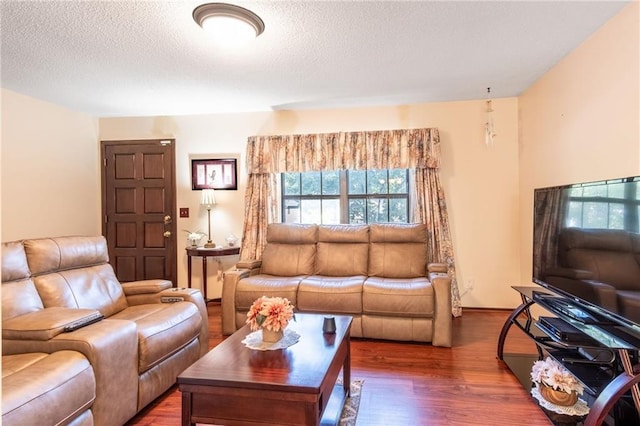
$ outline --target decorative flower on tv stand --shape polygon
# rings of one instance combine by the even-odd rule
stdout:
[[[263,296],[254,301],[247,314],[247,318],[246,323],[250,325],[251,330],[255,331],[264,328],[271,331],[277,332],[284,329],[292,318],[294,318],[294,307],[288,299],[279,297],[271,297]]]
[[[531,378],[538,388],[543,389],[545,386],[554,390],[575,395],[573,399],[577,399],[577,394],[583,395],[584,390],[584,386],[576,379],[574,375],[570,372],[560,363],[551,357],[547,357],[544,361],[535,361],[531,371]],[[561,405],[565,405],[560,403],[560,401],[549,401]],[[541,392],[545,398],[544,392]]]

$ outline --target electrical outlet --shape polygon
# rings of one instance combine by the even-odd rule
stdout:
[[[189,216],[189,208],[180,208],[179,211],[179,216],[182,218],[188,218]]]
[[[465,280],[465,289],[468,291],[473,290],[474,286],[474,280],[473,278],[469,278]]]

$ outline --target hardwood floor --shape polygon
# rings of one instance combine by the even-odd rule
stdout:
[[[364,379],[357,421],[358,426],[453,425],[550,425],[549,421],[537,405],[503,363],[496,359],[496,344],[501,327],[508,315],[509,311],[464,309],[462,317],[454,319],[454,344],[452,348],[440,348],[426,344],[352,339],[352,378]],[[181,394],[174,386],[131,420],[128,425],[176,426],[181,422]],[[536,353],[534,345],[521,331],[514,328],[509,333],[504,352]],[[209,304],[210,346],[213,347],[222,340],[219,304]]]

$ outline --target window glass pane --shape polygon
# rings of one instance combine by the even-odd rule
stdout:
[[[609,206],[609,216],[608,214],[609,219],[608,228],[611,229],[625,229],[624,224],[624,216],[625,208],[624,204],[620,203],[610,203]]]
[[[322,224],[340,224],[340,199],[322,199]]]
[[[394,169],[389,171],[389,193],[393,194],[404,193],[408,193],[407,173],[405,169]]]
[[[283,179],[284,185],[284,195],[300,195],[300,173],[284,173]]]
[[[583,197],[606,197],[607,195],[607,190],[605,185],[596,185],[592,186],[584,186],[583,189]]]
[[[582,202],[569,201],[567,218],[566,219],[566,226],[571,227],[580,227],[582,224]]]
[[[305,173],[301,173],[301,177],[302,195],[321,195],[321,172],[307,172]],[[307,221],[303,223],[308,223]]]
[[[384,198],[369,198],[367,201],[367,223],[373,223],[388,222],[388,200]]]
[[[622,183],[611,184],[607,185],[608,191],[608,197],[613,198],[623,199],[624,197],[624,192],[625,184],[621,182]]]
[[[365,170],[348,170],[348,195],[356,195],[365,194],[366,180]]]
[[[583,206],[584,210],[583,215],[583,221],[582,228],[602,228],[606,229],[608,220],[608,207],[606,203],[585,202]]]
[[[365,199],[349,199],[349,224],[366,224],[366,214]]]
[[[284,210],[283,214],[284,216],[283,222],[288,223],[300,223],[300,200],[288,199],[284,201]]]
[[[583,191],[582,187],[575,187],[570,189],[569,194],[570,197],[582,197],[582,193]]]
[[[397,222],[408,223],[407,210],[407,200],[403,198],[401,199],[394,199],[389,199],[389,222],[399,223]]]
[[[388,193],[387,184],[387,170],[368,170],[367,173],[367,194],[384,194]]]
[[[340,176],[338,171],[330,171],[328,172],[322,172],[322,195],[340,195]]]
[[[321,224],[321,203],[319,199],[302,199],[301,202],[300,223],[311,224]]]

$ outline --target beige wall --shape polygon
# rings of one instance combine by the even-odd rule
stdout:
[[[635,1],[612,19],[525,92],[519,99],[520,133],[520,202],[522,283],[531,283],[533,188],[619,177],[640,175],[640,82],[639,4]]]
[[[2,109],[1,124],[2,157],[1,162],[2,242],[25,238],[55,236],[75,234],[100,234],[100,177],[98,163],[98,119],[86,115],[70,111],[58,106],[31,98],[4,89],[0,92]]]
[[[518,279],[519,265],[516,261],[503,262],[505,258],[513,258],[518,249],[518,225],[517,99],[510,98],[494,100],[496,131],[498,135],[493,147],[485,147],[483,133],[484,101],[455,102],[359,109],[303,111],[287,111],[241,114],[135,118],[104,118],[100,120],[100,139],[176,138],[178,207],[189,207],[192,214],[189,219],[178,219],[178,229],[206,230],[206,212],[199,207],[199,191],[191,191],[189,158],[233,154],[240,155],[239,191],[217,191],[216,199],[218,203],[212,212],[213,239],[219,244],[231,232],[240,237],[242,233],[244,195],[246,185],[245,156],[246,139],[252,135],[307,133],[425,127],[439,127],[442,144],[443,164],[441,174],[447,197],[461,290],[470,282],[474,285],[463,297],[463,306],[507,306],[508,295],[497,291],[506,283],[512,283]],[[185,238],[179,238],[178,274],[181,286],[186,282]],[[220,286],[210,286],[209,298],[219,296]],[[200,270],[197,266],[193,284],[200,285]],[[215,267],[208,278],[215,283]],[[229,259],[223,267],[231,266],[233,259]]]

